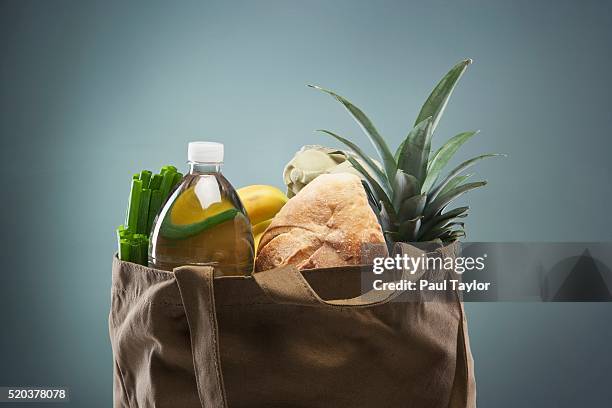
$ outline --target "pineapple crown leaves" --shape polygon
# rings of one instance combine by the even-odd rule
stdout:
[[[332,91],[313,85],[308,85],[328,94],[341,103],[366,134],[376,150],[383,166],[380,166],[353,142],[328,130],[319,130],[346,145],[356,156],[347,155],[347,159],[364,177],[370,189],[369,194],[379,208],[379,219],[389,243],[398,242],[433,241],[449,243],[465,236],[463,218],[467,217],[468,207],[460,207],[444,212],[451,202],[468,191],[486,185],[486,181],[466,182],[473,174],[461,174],[466,170],[485,158],[504,156],[500,154],[484,154],[462,162],[441,179],[442,171],[461,146],[479,132],[475,131],[462,132],[451,138],[432,154],[431,143],[436,128],[456,85],[472,60],[466,59],[455,65],[440,81],[433,90],[420,110],[413,127],[394,154],[371,121],[362,110],[343,97]]]
[[[383,163],[385,174],[388,180],[393,180],[397,169],[397,164],[387,144],[368,117],[363,112],[363,111],[341,96],[329,90],[313,85],[309,85],[309,86],[327,93],[343,104],[347,110],[367,135],[374,146]]]

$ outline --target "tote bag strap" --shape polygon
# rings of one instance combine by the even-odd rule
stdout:
[[[292,265],[271,270],[254,273],[253,277],[262,290],[276,303],[292,304],[308,306],[343,307],[369,307],[388,303],[404,292],[400,290],[372,290],[357,297],[346,299],[324,300],[319,296],[299,270]],[[408,244],[402,244],[396,247],[396,252],[414,257],[420,256],[427,253]],[[435,252],[442,256],[455,256],[457,249],[457,244],[452,244],[448,246],[439,248]],[[417,274],[412,274],[403,269],[400,280],[418,280],[423,273],[423,268]]]
[[[213,279],[215,270],[211,267],[183,266],[175,269],[174,272],[183,304],[189,328],[194,368],[199,396],[203,408],[227,408],[227,402],[220,362],[218,338],[218,328],[215,308]]]
[[[344,307],[363,307],[386,303],[397,295],[396,291],[370,291],[358,297],[347,299],[323,300],[316,292],[298,269],[292,266],[287,266],[271,270],[254,273],[253,277],[261,289],[267,294],[270,299],[276,303],[309,306]]]

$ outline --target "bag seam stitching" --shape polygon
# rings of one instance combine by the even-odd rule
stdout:
[[[211,302],[208,312],[209,318],[209,323],[212,329],[214,361],[215,369],[217,377],[217,380],[221,394],[220,396],[224,407],[227,406],[223,380],[220,370],[219,365],[219,348],[217,339],[218,333],[218,325],[214,316],[215,310],[214,312],[215,305],[213,283],[212,279],[209,279],[207,283],[209,295]]]

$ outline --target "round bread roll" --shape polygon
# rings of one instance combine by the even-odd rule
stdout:
[[[291,264],[300,269],[305,269],[362,264],[362,247],[364,243],[384,244],[385,240],[380,226],[374,213],[368,203],[366,193],[358,176],[349,173],[321,174],[307,185],[294,197],[289,200],[275,217],[261,239],[256,259],[255,271],[261,271]]]

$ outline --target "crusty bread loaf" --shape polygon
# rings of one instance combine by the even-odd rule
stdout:
[[[261,239],[256,260],[255,270],[260,271],[290,264],[295,265],[300,269],[304,269],[361,264],[362,247],[363,243],[372,243],[381,244],[385,242],[381,228],[368,202],[366,194],[359,177],[349,173],[322,174],[306,186],[294,197],[290,199],[275,217]]]

